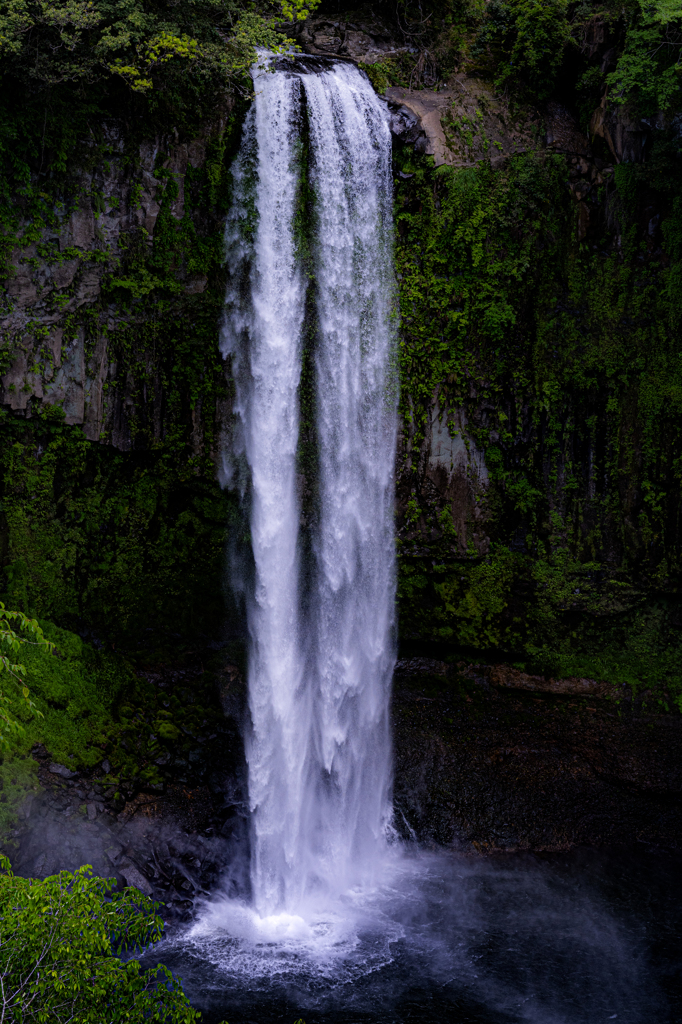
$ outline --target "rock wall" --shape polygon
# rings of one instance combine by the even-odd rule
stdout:
[[[441,76],[434,52],[414,46],[408,34],[366,10],[341,17],[327,13],[292,28],[304,52],[358,62],[388,102],[395,145],[396,265],[400,294],[402,415],[396,487],[402,641],[456,646],[528,663],[533,670],[572,675],[595,673],[606,642],[611,660],[598,671],[619,674],[625,648],[632,679],[654,664],[661,678],[670,676],[668,650],[677,650],[680,480],[675,461],[681,421],[677,407],[675,209],[668,172],[649,170],[648,155],[657,149],[664,168],[671,127],[604,100],[593,110],[588,137],[567,89],[543,103],[491,86],[491,76],[456,67]],[[48,226],[11,255],[15,273],[6,280],[0,358],[5,454],[0,539],[8,598],[54,616],[58,605],[91,622],[96,591],[99,622],[118,618],[126,605],[155,608],[158,617],[169,590],[179,602],[184,578],[197,580],[191,601],[199,608],[211,587],[220,603],[225,539],[241,536],[239,516],[219,490],[215,463],[231,414],[231,382],[217,345],[224,290],[222,224],[229,201],[228,171],[244,108],[228,106],[187,139],[172,131],[135,143],[114,119],[102,125],[102,139],[85,141]],[[605,59],[609,33],[593,31],[586,44],[593,60]],[[142,582],[153,581],[156,597],[133,597]],[[70,582],[47,608],[55,577]],[[213,583],[200,588],[197,565]],[[571,662],[577,649],[590,666]],[[32,483],[36,466],[43,491]],[[97,560],[104,543],[108,562]]]
[[[396,755],[396,823],[409,839],[411,829],[423,841],[432,841],[466,851],[565,850],[580,844],[614,846],[636,842],[679,850],[682,818],[682,763],[680,758],[682,718],[664,714],[651,694],[640,695],[634,702],[629,691],[600,691],[594,683],[586,695],[567,679],[549,687],[528,677],[509,680],[479,666],[452,666],[417,658],[398,662],[394,708]]]
[[[143,356],[147,379],[143,394],[137,395],[133,369],[122,360],[112,341],[127,331],[133,338],[162,312],[157,301],[144,301],[157,287],[166,291],[166,307],[182,308],[183,300],[204,294],[220,253],[203,268],[196,252],[187,259],[172,259],[166,267],[155,256],[159,216],[166,217],[165,232],[193,237],[199,250],[201,238],[221,233],[222,214],[192,205],[186,184],[191,177],[195,183],[205,171],[210,139],[223,134],[230,110],[206,126],[206,137],[183,142],[161,137],[143,142],[132,154],[119,126],[105,124],[97,153],[87,154],[91,167],[75,167],[69,181],[70,193],[53,212],[52,224],[27,245],[16,249],[11,258],[11,275],[5,280],[0,318],[0,344],[6,368],[0,379],[0,403],[14,414],[29,419],[41,409],[60,407],[66,424],[82,426],[86,438],[126,450],[135,444],[130,415],[139,417],[141,403],[153,437],[159,440],[164,429],[164,396],[156,346],[149,346]],[[28,233],[28,222],[19,231]]]

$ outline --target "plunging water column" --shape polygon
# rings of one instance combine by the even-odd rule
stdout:
[[[248,681],[251,724],[247,739],[252,835],[252,889],[258,914],[305,913],[351,887],[371,881],[382,856],[390,811],[391,760],[388,706],[393,661],[394,543],[392,524],[396,430],[390,157],[391,143],[385,110],[365,76],[352,66],[338,64],[307,71],[291,62],[282,70],[254,71],[255,101],[246,120],[241,149],[233,169],[234,203],[227,229],[229,271],[223,350],[233,358],[239,431],[233,449],[245,458],[255,578],[248,598],[249,650]],[[308,485],[316,496],[305,565],[301,564],[300,524],[299,397],[305,334],[314,372],[316,465]]]
[[[381,103],[357,68],[310,60],[306,67],[281,59],[275,72],[254,73],[255,100],[246,121],[240,153],[233,167],[234,200],[227,230],[229,280],[223,350],[231,355],[236,385],[235,431],[224,451],[249,513],[251,554],[233,567],[236,584],[246,587],[250,637],[248,675],[251,726],[246,736],[251,810],[251,901],[218,891],[190,930],[166,941],[164,957],[196,1004],[214,1020],[315,1020],[420,1021],[473,1019],[582,1024],[614,1019],[632,1024],[667,1019],[668,999],[659,996],[631,899],[642,881],[640,868],[617,897],[612,872],[599,868],[590,884],[590,857],[533,864],[513,858],[479,859],[445,852],[386,849],[391,772],[388,702],[393,659],[394,543],[392,525],[396,406],[391,219],[390,140]]]

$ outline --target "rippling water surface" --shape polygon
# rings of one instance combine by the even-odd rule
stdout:
[[[303,1019],[309,1024],[433,1022],[587,1024],[612,1020],[624,1024],[670,1024],[682,1020],[682,858],[644,849],[633,852],[579,851],[563,855],[474,858],[442,853],[399,854],[387,862],[384,885],[374,890],[349,892],[326,910],[309,905],[301,916],[278,915],[262,920],[237,901],[214,899],[197,924],[156,949],[153,955],[182,977],[188,995],[210,1024],[256,1024]]]

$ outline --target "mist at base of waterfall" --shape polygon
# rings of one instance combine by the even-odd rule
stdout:
[[[372,890],[348,892],[325,908],[312,903],[298,914],[261,919],[240,901],[214,898],[192,928],[147,954],[162,961],[181,977],[190,1001],[203,1012],[205,1024],[271,1024],[305,1019],[306,1024],[400,1024],[407,1022],[469,1024],[594,1024],[606,1020],[624,1024],[670,1024],[682,1020],[682,859],[653,851],[629,852],[584,850],[560,855],[509,854],[486,858],[396,848],[387,860],[384,882]]]

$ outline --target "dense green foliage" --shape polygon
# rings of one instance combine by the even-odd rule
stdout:
[[[182,435],[156,450],[133,457],[87,442],[79,430],[46,423],[28,431],[15,420],[5,424],[5,437],[12,440],[3,451],[3,526],[9,541],[5,588],[12,603],[74,627],[86,620],[93,627],[117,634],[169,627],[174,631],[217,630],[222,617],[222,566],[225,526],[235,514],[234,504],[213,479],[213,466],[199,474],[201,466],[183,459]]]
[[[591,0],[495,0],[484,4],[474,0],[426,0],[418,4],[405,0],[399,5],[403,26],[434,56],[442,77],[459,67],[485,75],[501,87],[530,102],[540,102],[558,92],[570,104],[583,101],[586,120],[606,91],[614,104],[624,105],[647,117],[660,112],[669,119],[682,108],[682,93],[680,86],[682,43],[682,7],[678,0],[629,0],[625,3],[595,3]],[[399,85],[399,61],[388,61],[383,73]]]
[[[236,0],[196,0],[180,5],[159,0],[152,4],[136,0],[3,0],[0,9],[0,270],[15,245],[41,241],[44,229],[58,229],[61,218],[92,197],[74,183],[74,173],[107,157],[111,152],[103,142],[102,124],[108,119],[126,123],[126,163],[135,163],[140,140],[162,131],[194,131],[232,103],[235,94],[245,98],[252,91],[249,70],[259,46],[275,50],[287,44],[286,37],[275,29],[277,18],[303,15],[317,4],[263,2],[259,7]],[[221,128],[215,141],[220,152],[223,137]],[[91,151],[83,161],[83,145]]]
[[[500,87],[511,82],[519,89],[540,100],[551,94],[558,71],[563,62],[564,50],[570,39],[566,0],[491,0],[472,49],[472,55],[495,68],[496,82]]]
[[[143,971],[138,960],[121,958],[120,953],[158,941],[164,927],[153,903],[138,890],[111,891],[116,881],[91,877],[87,865],[74,873],[65,872],[40,880],[15,877],[4,856],[0,861],[0,968],[2,979],[0,1010],[1,1019],[19,1024],[77,1021],[81,1024],[98,1024],[144,1020],[182,1024],[197,1020],[200,1015],[189,1006],[179,981],[163,966]]]
[[[84,619],[97,628],[117,622],[122,632],[134,626],[138,631],[172,621],[174,629],[217,628],[221,615],[224,530],[235,504],[215,482],[215,411],[229,393],[218,346],[218,331],[223,295],[221,219],[229,201],[226,166],[240,133],[235,115],[209,140],[201,169],[188,168],[184,191],[185,216],[178,221],[169,210],[179,190],[174,176],[163,169],[166,150],[159,153],[160,208],[151,245],[143,228],[122,237],[120,254],[114,258],[101,243],[90,250],[59,250],[53,243],[40,248],[46,264],[59,266],[65,257],[85,265],[94,258],[106,270],[100,302],[73,310],[63,318],[65,334],[83,332],[87,359],[105,337],[110,359],[125,368],[119,383],[103,385],[105,397],[115,402],[127,396],[129,443],[136,451],[126,455],[92,444],[62,421],[59,410],[40,410],[30,422],[1,413],[3,434],[0,532],[6,539],[6,591],[13,604],[72,627]],[[112,154],[100,143],[90,155],[93,185],[105,176]],[[202,295],[186,295],[181,281],[193,275],[205,275],[210,283]],[[44,337],[37,333],[36,363],[49,366],[52,358]],[[129,176],[127,188],[141,190],[143,174],[140,168]],[[158,414],[146,400],[147,394],[163,395]],[[112,324],[106,309],[113,302],[120,314]],[[57,304],[70,295],[56,294]]]
[[[402,166],[414,176],[399,185],[397,213],[404,338],[402,348],[405,412],[412,420],[412,443],[419,445],[434,392],[444,407],[466,409],[469,435],[484,453],[491,480],[482,511],[493,547],[484,559],[473,549],[454,560],[441,504],[419,497],[419,480],[415,474],[402,549],[401,589],[405,636],[428,637],[481,651],[499,650],[549,671],[597,675],[619,681],[665,685],[680,699],[678,586],[680,562],[682,383],[679,349],[679,271],[665,252],[650,255],[636,224],[646,203],[661,211],[668,251],[676,256],[680,173],[676,150],[663,136],[649,166],[619,168],[607,200],[618,213],[620,248],[605,222],[593,244],[576,244],[564,158],[534,154],[512,160],[504,170],[436,171],[406,154]],[[424,559],[425,533],[431,536],[431,555]],[[421,518],[422,534],[408,529]]]
[[[4,0],[0,6],[0,55],[3,72],[24,79],[41,89],[66,82],[91,84],[118,75],[137,92],[158,88],[180,91],[222,87],[244,77],[253,60],[255,46],[277,48],[285,38],[274,29],[275,17],[304,17],[317,3],[264,3],[259,8],[233,0],[196,0],[180,5],[161,0],[147,4],[141,0]]]
[[[0,601],[0,671],[9,675],[15,697],[19,699],[23,710],[29,714],[35,714],[36,710],[22,676],[26,674],[26,666],[13,660],[28,645],[50,653],[54,645],[45,637],[42,629],[36,620],[28,618],[24,613],[7,609]],[[8,707],[12,702],[12,695],[3,688],[0,692],[0,749],[7,749],[12,738],[16,738],[23,732],[15,715],[11,713]]]
[[[163,787],[165,768],[172,760],[174,781],[190,782],[229,752],[224,749],[224,717],[217,697],[215,669],[220,669],[220,655],[201,654],[202,672],[197,673],[197,649],[182,650],[178,635],[141,637],[142,647],[122,655],[110,648],[85,642],[77,635],[43,620],[42,629],[53,651],[44,645],[23,648],[24,677],[30,689],[31,708],[17,690],[8,691],[6,713],[21,726],[8,737],[0,767],[0,837],[6,838],[16,823],[17,809],[26,795],[37,788],[37,763],[29,754],[40,743],[49,753],[51,760],[95,779],[120,806],[141,790],[158,791]],[[175,672],[161,689],[147,673],[150,667],[157,671],[171,665]],[[198,735],[216,740],[216,748],[206,742],[196,766]],[[185,665],[191,670],[185,679]],[[134,635],[125,637],[130,645]],[[232,660],[239,654],[230,650]]]
[[[682,166],[673,119],[679,111],[682,10],[674,0],[602,6],[558,0],[406,1],[397,10],[405,39],[419,48],[367,68],[375,86],[434,87],[458,70],[484,77],[505,99],[505,116],[536,125],[527,153],[457,171],[400,146],[395,150],[396,260],[401,310],[401,411],[404,423],[398,518],[400,638],[405,647],[470,660],[499,659],[555,675],[590,676],[653,691],[663,710],[682,709],[682,455]],[[31,691],[7,688],[0,711],[11,754],[0,766],[0,832],[6,833],[20,797],[37,783],[34,743],[123,797],[162,786],[165,763],[190,776],[193,736],[219,713],[210,672],[189,690],[155,687],[120,654],[162,642],[238,636],[242,624],[225,614],[225,543],[247,540],[236,495],[222,490],[215,477],[232,384],[217,344],[225,290],[221,225],[230,203],[229,167],[251,87],[245,73],[257,44],[280,45],[275,18],[305,14],[303,3],[248,7],[237,0],[197,0],[184,5],[138,0],[5,0],[0,7],[0,259],[58,267],[67,261],[104,270],[99,295],[63,314],[76,285],[52,293],[44,315],[62,323],[65,339],[81,337],[88,367],[105,343],[112,372],[103,384],[104,398],[126,413],[119,438],[112,416],[97,443],[55,409],[30,399],[24,417],[0,410],[0,593],[7,604],[41,620],[20,619],[15,641],[42,627],[46,643],[1,656]],[[176,981],[115,957],[124,931],[131,946],[159,937],[152,906],[80,873],[30,883],[5,872],[0,883],[0,969],[12,979],[7,1019],[53,1019],[56,999],[82,1019],[194,1020]],[[571,191],[571,162],[545,148],[538,105],[549,99],[571,106],[586,131],[598,109],[640,131],[642,115],[654,126],[640,163],[617,163],[604,138],[592,138],[600,169],[587,193]],[[425,483],[421,447],[428,436],[435,399],[452,434],[466,424],[465,443],[484,458],[489,484],[478,489],[464,539],[457,536],[451,498]],[[111,183],[134,211],[152,176],[159,209],[151,236],[141,219],[123,230],[116,252],[103,239],[102,218],[116,212]],[[37,372],[51,363],[47,327],[37,321],[1,338],[0,373],[8,371],[16,346],[29,336]],[[314,465],[312,354],[308,347],[302,377],[302,472]],[[93,245],[61,247],[57,237],[73,212],[92,207],[97,228]],[[200,139],[203,157],[180,173],[173,162],[179,147]],[[297,231],[304,245],[311,198],[302,179]],[[153,165],[143,167],[140,145],[154,139]],[[29,966],[50,963],[59,985]],[[0,604],[0,644],[11,626]]]
[[[40,715],[32,717],[14,702],[13,710],[24,722],[23,734],[16,743],[17,750],[28,751],[35,742],[43,742],[58,762],[72,763],[74,767],[93,767],[99,764],[115,736],[113,717],[123,694],[137,690],[137,681],[124,661],[111,653],[98,651],[82,641],[79,636],[45,622],[44,629],[52,644],[54,650],[31,649],[25,658],[26,677],[31,684],[31,692]]]
[[[682,5],[676,0],[639,0],[623,10],[626,20],[627,32],[624,46],[616,67],[606,78],[615,102],[622,104],[632,101],[642,115],[654,115],[659,111],[669,114],[680,110],[680,85],[682,73]]]

